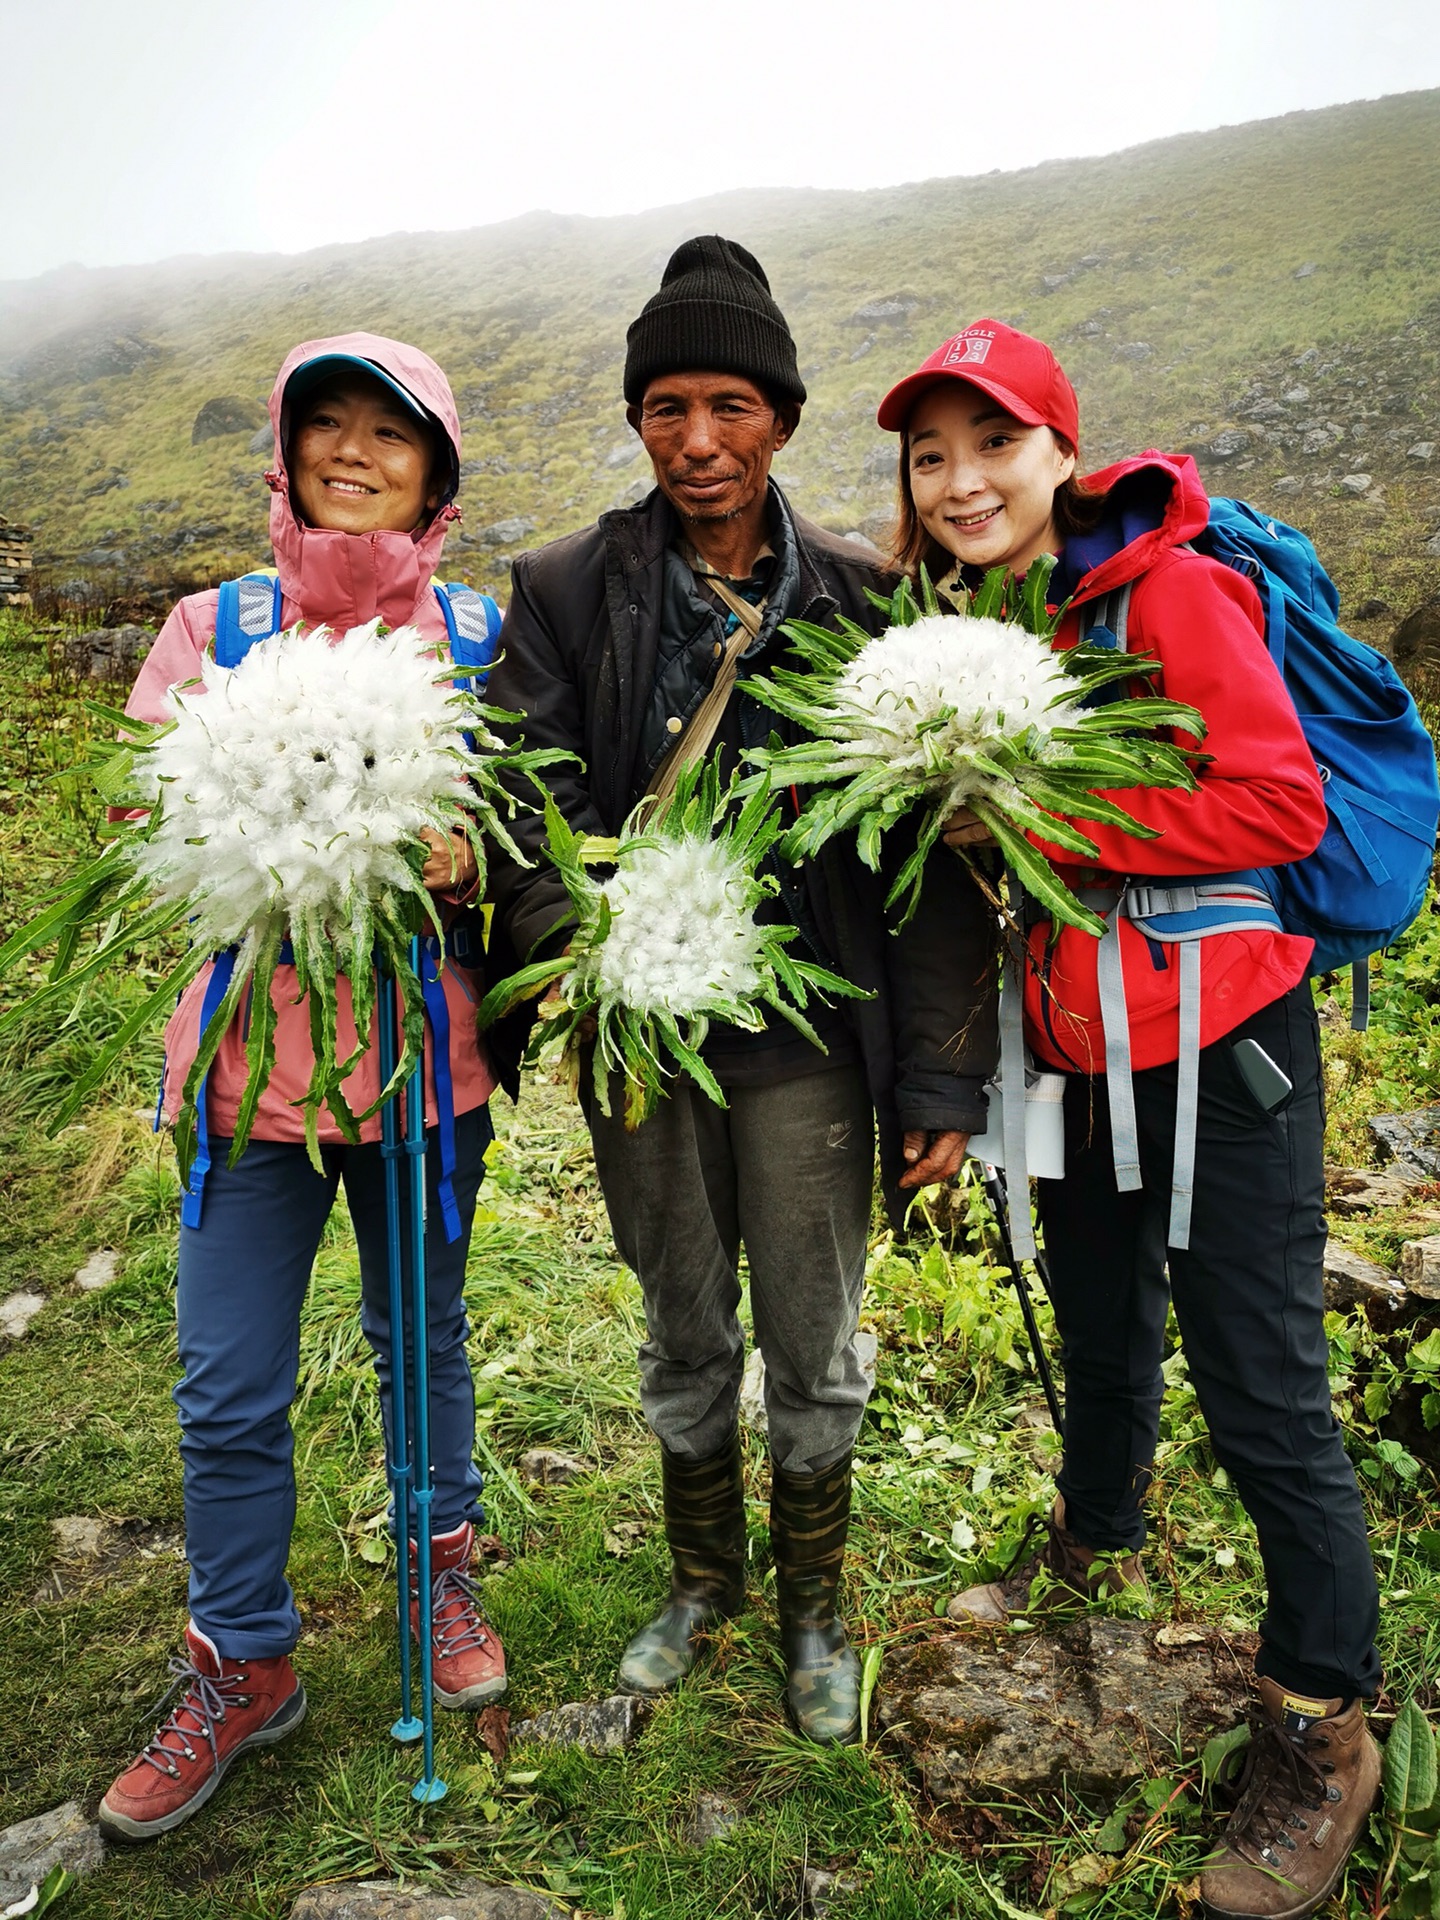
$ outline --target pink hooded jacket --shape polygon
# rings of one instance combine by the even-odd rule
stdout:
[[[437,418],[460,459],[459,418],[446,376],[428,356],[413,347],[364,332],[300,343],[281,367],[268,404],[277,447],[274,469],[265,477],[272,490],[269,528],[283,595],[283,624],[327,625],[339,633],[378,617],[390,626],[410,623],[443,648],[448,643],[445,621],[431,585],[449,525],[461,516],[453,503],[444,504],[420,532],[353,535],[305,526],[292,511],[284,463],[287,383],[300,365],[334,353],[369,360],[395,378]],[[272,997],[277,1013],[275,1066],[254,1123],[254,1138],[301,1142],[305,1132],[297,1105],[310,1079],[313,1061],[307,1008],[296,997],[293,967],[278,967]],[[166,719],[169,688],[193,680],[216,628],[217,590],[188,595],[172,610],[137,678],[125,711],[148,722]],[[478,980],[449,959],[442,972],[450,1019],[450,1065],[456,1114],[484,1105],[496,1085],[475,1021]],[[173,1123],[198,1043],[202,1001],[211,969],[207,966],[184,994],[167,1028],[163,1116]],[[212,1136],[231,1137],[247,1074],[241,1017],[224,1037],[208,1077],[208,1121]],[[380,1083],[373,1044],[344,1086],[352,1112],[372,1104]],[[348,1052],[354,1037],[348,981],[338,980],[338,1047]],[[427,1055],[425,1070],[427,1125],[437,1121],[432,1065]],[[342,1137],[327,1113],[321,1113],[321,1142],[338,1143]],[[380,1139],[378,1115],[361,1128],[365,1141]]]

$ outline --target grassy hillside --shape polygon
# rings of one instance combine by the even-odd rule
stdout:
[[[988,312],[1026,326],[1057,346],[1081,393],[1090,462],[1151,443],[1195,449],[1213,488],[1252,496],[1312,529],[1353,604],[1376,598],[1401,615],[1429,592],[1426,545],[1440,521],[1440,97],[1430,91],[1168,140],[1112,157],[866,193],[747,192],[609,222],[540,216],[464,234],[410,234],[293,257],[237,256],[0,284],[0,513],[35,527],[50,579],[114,586],[200,581],[264,556],[264,453],[250,450],[259,405],[285,349],[301,338],[360,326],[417,340],[448,368],[466,431],[465,528],[456,571],[498,588],[511,550],[580,525],[641,489],[646,469],[618,399],[625,326],[655,285],[667,250],[689,232],[719,229],[743,239],[764,261],[799,342],[811,404],[782,470],[801,506],[837,529],[879,528],[890,496],[892,441],[873,427],[873,406],[886,385],[961,322]],[[238,400],[235,430],[191,445],[192,424],[207,400]],[[1371,476],[1367,489],[1340,486],[1356,472]]]

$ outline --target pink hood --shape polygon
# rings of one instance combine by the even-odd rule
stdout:
[[[265,477],[272,491],[269,528],[284,599],[284,624],[303,618],[308,625],[326,624],[341,632],[379,617],[392,627],[414,620],[436,571],[448,528],[461,517],[453,502],[442,505],[427,526],[414,533],[385,532],[358,536],[304,526],[292,510],[284,461],[287,420],[284,395],[292,375],[308,361],[331,355],[347,355],[370,361],[405,387],[439,422],[460,462],[461,438],[458,414],[449,382],[437,363],[419,349],[378,335],[356,332],[299,343],[283,362],[270,397],[269,412],[275,436],[275,464]]]

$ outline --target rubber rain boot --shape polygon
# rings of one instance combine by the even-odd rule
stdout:
[[[704,1460],[688,1459],[661,1446],[664,1517],[672,1559],[671,1595],[668,1605],[628,1643],[620,1664],[617,1684],[623,1692],[652,1695],[672,1689],[693,1668],[704,1633],[742,1608],[745,1594],[746,1539],[740,1438],[737,1429],[719,1452]]]
[[[803,1735],[821,1744],[849,1744],[859,1736],[861,1669],[837,1614],[837,1599],[849,1523],[853,1454],[849,1451],[830,1467],[814,1475],[791,1474],[772,1462],[771,1537],[774,1556],[781,1642],[787,1673],[787,1701],[796,1726]]]

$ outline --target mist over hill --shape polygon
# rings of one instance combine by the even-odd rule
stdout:
[[[646,491],[648,470],[619,398],[625,327],[654,288],[671,247],[698,230],[730,233],[758,254],[795,332],[811,402],[778,471],[799,506],[838,531],[881,532],[892,496],[895,441],[874,428],[873,407],[888,384],[963,322],[990,313],[1041,335],[1057,348],[1080,393],[1088,465],[1152,444],[1193,450],[1213,491],[1241,492],[1314,532],[1354,611],[1369,601],[1398,616],[1432,593],[1440,524],[1440,93],[1428,91],[1170,139],[1105,158],[866,192],[748,191],[610,221],[541,215],[466,233],[410,233],[293,256],[186,257],[135,269],[66,269],[31,282],[0,282],[0,514],[34,528],[43,575],[80,593],[208,581],[266,558],[263,402],[283,353],[298,339],[362,327],[416,341],[450,373],[465,429],[464,532],[447,550],[447,570],[504,593],[509,555]],[[896,138],[879,122],[845,137]]]

